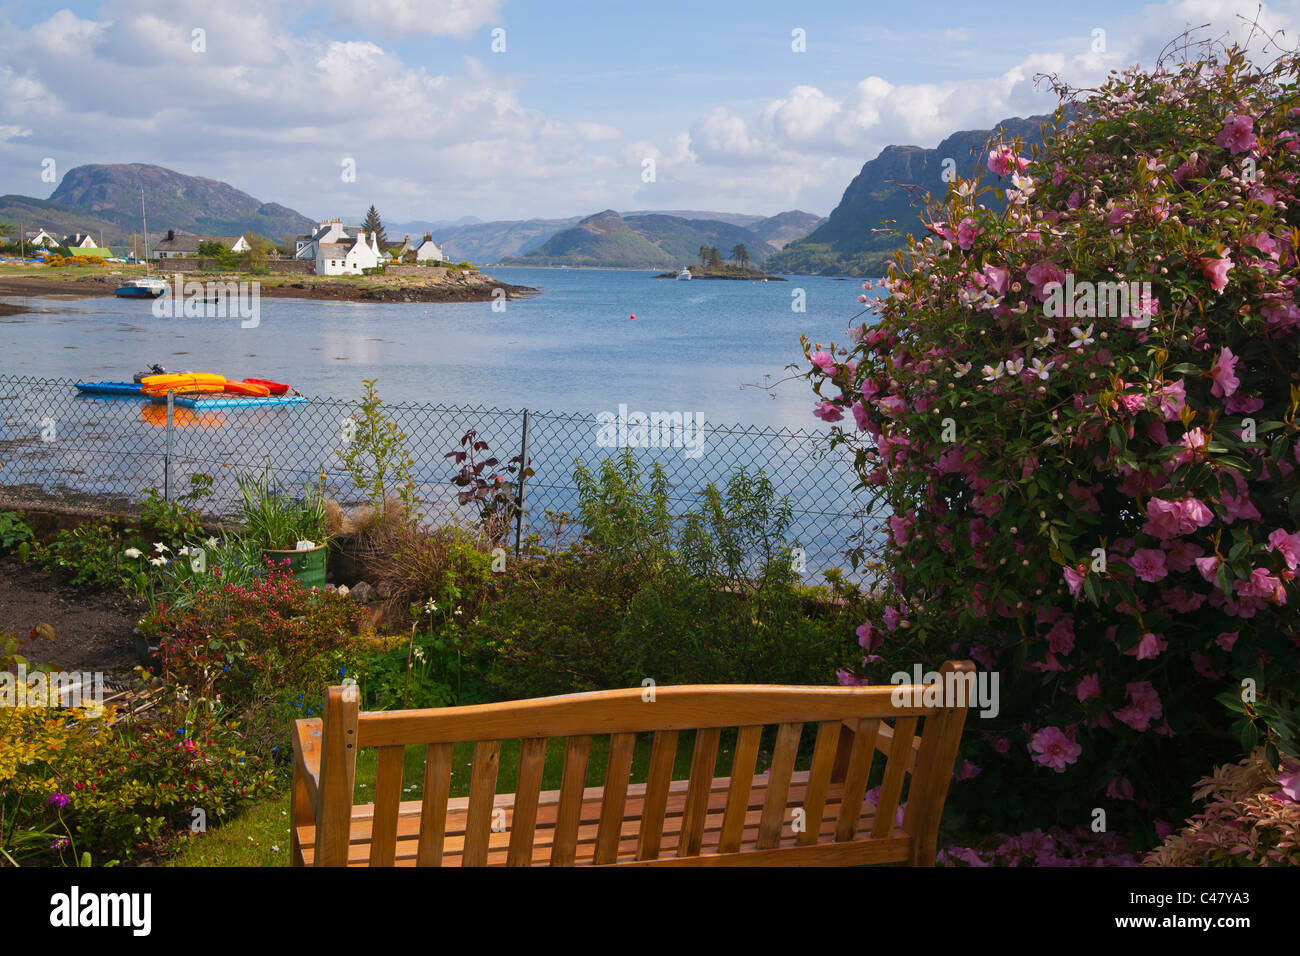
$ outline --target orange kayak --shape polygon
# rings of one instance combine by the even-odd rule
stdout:
[[[169,373],[165,374],[146,376],[141,379],[141,388],[144,393],[153,396],[163,396],[170,390],[179,394],[186,393],[223,391],[226,383],[225,376],[211,373]]]

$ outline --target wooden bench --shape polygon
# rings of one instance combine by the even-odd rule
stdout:
[[[888,863],[934,865],[937,832],[966,716],[965,706],[906,706],[893,706],[892,687],[810,687],[762,685],[691,685],[654,688],[653,700],[640,688],[452,708],[360,713],[357,687],[328,687],[323,719],[297,720],[294,733],[295,776],[292,797],[292,859],[295,866],[436,866],[620,864],[661,865],[814,865]],[[360,748],[378,748],[374,803],[353,806],[356,759]],[[422,800],[401,800],[406,746],[425,746]],[[468,797],[449,799],[453,745],[474,742]],[[496,794],[502,740],[520,740],[516,793]],[[547,738],[565,738],[560,790],[541,791]],[[604,787],[584,786],[593,735],[610,735]],[[654,733],[646,783],[629,783],[636,735]],[[672,780],[679,732],[696,731],[688,779]],[[737,728],[731,775],[714,777],[723,728]],[[794,770],[804,723],[816,725],[809,770]],[[769,770],[754,774],[765,725],[777,725]],[[877,802],[865,799],[877,751],[884,757]],[[973,663],[947,662],[941,672],[975,673]],[[902,798],[907,803],[899,826],[895,817]]]

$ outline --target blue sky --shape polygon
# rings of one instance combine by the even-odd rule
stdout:
[[[689,208],[770,214],[792,207],[826,215],[861,164],[891,142],[932,146],[950,132],[1051,109],[1053,97],[1033,84],[1034,73],[1055,70],[1081,86],[1097,82],[1109,69],[1153,61],[1161,46],[1186,25],[1212,22],[1216,32],[1234,29],[1235,13],[1254,14],[1255,3],[1242,0],[1181,0],[1143,5],[1105,0],[1068,8],[918,1],[889,11],[859,2],[755,2],[727,7],[688,2],[522,3],[505,0],[178,0],[97,0],[40,6],[0,1],[0,191],[44,197],[54,186],[40,178],[48,158],[59,172],[87,162],[148,162],[218,179],[311,216],[355,215],[373,201],[391,220],[576,216],[607,208]],[[1295,1],[1266,5],[1264,18],[1274,26],[1293,26]],[[806,53],[790,49],[795,28],[805,31]],[[505,53],[492,52],[495,28],[505,29]],[[338,172],[347,159],[357,168],[355,182]],[[204,30],[203,50],[192,50],[194,29]],[[647,160],[654,161],[654,182],[642,178]]]

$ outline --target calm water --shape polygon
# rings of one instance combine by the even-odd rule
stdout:
[[[505,312],[493,312],[490,304],[361,304],[264,298],[259,327],[244,330],[236,319],[157,319],[146,303],[111,298],[18,300],[34,305],[35,313],[0,318],[0,374],[97,380],[126,380],[152,362],[171,370],[217,371],[230,377],[258,377],[290,382],[305,394],[351,399],[359,394],[362,379],[377,378],[385,401],[488,405],[593,413],[627,404],[630,410],[700,412],[712,424],[758,424],[821,430],[806,381],[789,381],[770,392],[745,386],[783,379],[785,365],[801,361],[800,333],[820,342],[843,341],[847,320],[858,311],[859,283],[819,277],[792,277],[790,282],[676,281],[654,279],[650,272],[491,269],[503,281],[543,288],[538,297],[508,302]],[[792,312],[792,292],[805,290],[806,313]]]

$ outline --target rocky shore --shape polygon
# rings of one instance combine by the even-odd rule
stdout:
[[[262,276],[232,273],[185,273],[185,280],[203,282],[257,282],[262,297],[342,301],[381,302],[477,302],[492,301],[500,288],[509,300],[537,293],[541,290],[497,281],[481,273],[431,268],[429,278],[370,276],[353,278],[283,275]],[[117,273],[63,278],[34,275],[0,275],[0,296],[54,296],[95,297],[113,295],[113,290],[138,275]],[[15,314],[24,310],[20,306],[0,304],[0,314]],[[166,272],[159,272],[158,277],[170,278]]]

